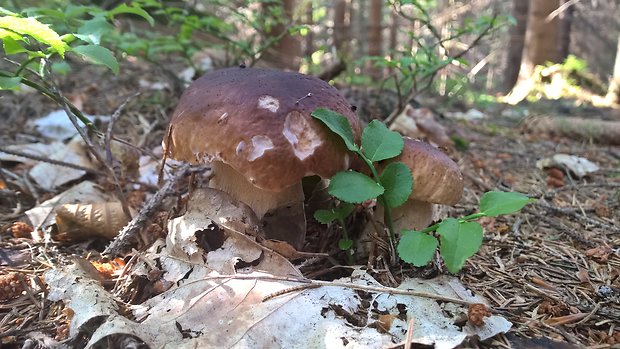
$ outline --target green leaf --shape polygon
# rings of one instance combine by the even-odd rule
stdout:
[[[341,250],[346,251],[352,248],[353,244],[353,241],[350,239],[340,239],[338,245],[340,249]]]
[[[383,196],[387,205],[391,208],[397,207],[403,204],[409,197],[412,191],[413,183],[413,178],[410,170],[403,162],[392,162],[386,166],[380,176],[379,181],[380,183],[385,189]]]
[[[138,5],[134,3],[129,6],[124,3],[109,11],[108,12],[112,17],[119,14],[133,14],[141,17],[147,21],[151,26],[154,26],[154,20],[152,16]]]
[[[11,11],[5,8],[0,6],[0,15],[4,15],[17,16],[18,14]]]
[[[28,52],[28,50],[23,47],[19,42],[19,41],[23,41],[21,37],[18,35],[16,36],[20,39],[17,40],[13,37],[8,35],[3,37],[2,34],[3,29],[0,29],[0,39],[1,39],[3,43],[3,47],[5,54],[10,55],[19,53]]]
[[[459,223],[458,219],[448,218],[440,223],[437,232],[440,236],[441,245],[440,252],[448,270],[452,273],[458,272],[464,264],[467,258],[471,257],[479,250],[482,243],[483,235],[483,228],[476,222],[467,222]]]
[[[362,149],[364,154],[373,162],[391,158],[398,156],[402,151],[404,144],[402,136],[398,133],[390,130],[381,122],[377,120],[373,120],[364,130],[362,136]]]
[[[52,72],[56,74],[63,75],[67,75],[71,70],[71,66],[65,61],[59,61],[61,62],[56,62],[52,63],[51,68]]]
[[[493,217],[505,214],[510,214],[518,211],[524,207],[527,204],[536,200],[534,199],[529,199],[526,195],[515,192],[511,192],[491,191],[485,193],[480,200],[480,211],[487,216]]]
[[[66,44],[61,40],[59,35],[47,25],[40,22],[34,18],[22,18],[10,16],[0,17],[0,29],[5,29],[21,35],[28,35],[30,36],[39,42],[47,45],[64,57],[64,55],[66,48]]]
[[[406,262],[418,267],[426,265],[432,258],[436,250],[438,243],[436,238],[428,234],[417,231],[407,231],[405,230],[398,244],[397,249],[400,258]]]
[[[338,216],[335,218],[340,219],[344,219],[351,214],[354,210],[356,206],[352,204],[347,202],[342,202],[332,211]]]
[[[21,77],[4,77],[0,76],[0,90],[10,90],[17,89],[19,86],[21,81]]]
[[[325,108],[317,108],[311,115],[315,118],[321,121],[333,132],[340,136],[349,150],[355,152],[359,152],[359,147],[354,142],[354,138],[353,131],[346,117],[338,113]]]
[[[90,20],[84,21],[84,22],[75,35],[75,37],[94,45],[99,45],[102,36],[113,31],[114,27],[104,18],[100,17],[97,17]]]
[[[331,210],[321,209],[318,210],[314,212],[314,218],[318,221],[323,224],[328,224],[332,222],[337,219],[337,214]]]
[[[352,213],[356,206],[347,202],[341,202],[338,207],[330,210],[321,209],[314,212],[314,218],[318,221],[323,224],[328,224],[335,220],[345,219],[348,215]]]
[[[93,45],[82,45],[80,46],[73,47],[72,51],[80,55],[85,59],[95,64],[103,65],[107,67],[115,73],[113,74],[118,74],[119,70],[119,66],[118,62],[110,50],[101,46]]]
[[[333,176],[328,187],[328,192],[333,196],[343,201],[353,203],[360,203],[375,198],[384,193],[384,188],[366,175],[353,171],[348,171],[344,172],[340,172]]]

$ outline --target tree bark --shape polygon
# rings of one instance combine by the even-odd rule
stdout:
[[[509,37],[508,50],[506,58],[506,66],[504,80],[505,91],[508,92],[516,84],[519,74],[519,69],[521,62],[524,45],[529,5],[529,0],[513,0],[512,16],[516,19],[516,25],[512,26],[509,31]]]
[[[384,0],[370,0],[369,19],[368,38],[369,36],[368,56],[382,56],[383,51],[382,48],[382,21]],[[380,68],[375,68],[373,63],[369,68],[369,75],[374,78],[381,78],[382,72]]]
[[[551,13],[559,7],[559,0],[550,0],[538,1],[532,0],[529,6],[527,27],[523,51],[518,78],[516,83],[506,100],[507,103],[515,104],[524,99],[529,93],[533,87],[534,83],[533,73],[536,65],[543,64],[548,61],[553,62],[558,62],[559,58],[557,41],[558,39],[558,20],[557,16],[549,21],[548,18]]]
[[[400,23],[399,21],[400,17],[397,12],[392,10],[390,13],[390,22],[389,43],[389,47],[390,53],[393,57],[395,53],[398,49],[398,32],[400,27]]]
[[[348,56],[349,43],[350,39],[350,27],[351,21],[349,9],[350,5],[348,0],[336,0],[334,6],[334,13],[333,42],[339,56]]]
[[[574,16],[575,6],[571,5],[564,9],[559,15],[559,30],[558,49],[558,53],[559,61],[565,60],[570,52],[570,47],[572,24]],[[561,5],[563,5],[571,0],[561,0]]]
[[[279,3],[263,3],[263,12],[268,16],[273,7],[278,6],[282,6],[282,18],[279,18],[277,24],[272,27],[266,34],[269,38],[274,38],[282,36],[275,44],[266,51],[263,58],[267,61],[272,63],[281,68],[295,70],[299,69],[301,49],[299,38],[288,33],[286,33],[293,22],[293,13],[295,6],[295,0],[283,0]]]
[[[619,35],[618,40],[616,54],[614,66],[613,73],[609,86],[606,97],[606,102],[613,104],[620,104],[620,37]]]
[[[314,13],[313,9],[313,5],[312,1],[308,1],[306,5],[305,17],[305,24],[308,26],[309,30],[307,34],[304,39],[304,56],[309,57],[314,53],[315,49],[314,41],[315,39],[313,29],[314,25],[313,14]]]

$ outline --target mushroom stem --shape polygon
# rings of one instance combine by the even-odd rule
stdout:
[[[413,199],[409,199],[402,205],[391,210],[394,227],[398,235],[403,230],[420,230],[430,225],[433,220],[433,204],[428,202],[421,201]],[[382,206],[379,206],[376,213],[378,220],[383,221],[384,210]]]
[[[289,243],[298,250],[302,248],[306,232],[306,222],[304,210],[304,195],[301,181],[296,184],[281,191],[268,191],[256,187],[237,171],[230,166],[221,162],[215,162],[211,164],[214,175],[209,186],[229,193],[232,197],[250,206],[262,224],[267,238],[285,241]]]
[[[304,201],[304,196],[301,182],[278,192],[264,190],[256,187],[251,183],[242,175],[230,166],[222,162],[213,162],[211,165],[214,176],[209,183],[211,187],[227,192],[236,199],[250,206],[258,218],[262,219],[266,212],[281,207],[290,206]]]

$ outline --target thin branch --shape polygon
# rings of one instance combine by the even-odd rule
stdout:
[[[560,6],[555,10],[550,13],[545,19],[545,23],[549,23],[550,22],[565,11],[570,7],[576,4],[582,0],[570,0]]]
[[[9,154],[34,160],[47,163],[54,165],[70,168],[77,170],[86,171],[84,172],[103,176],[104,172],[90,168],[74,164],[52,159],[48,157],[43,157],[38,155],[25,153],[20,151],[10,150],[0,146],[0,152]]]
[[[185,165],[178,169],[174,177],[167,181],[146,203],[140,210],[138,214],[124,227],[116,238],[108,245],[103,254],[110,257],[116,256],[125,250],[138,233],[144,226],[148,220],[161,205],[164,199],[173,192],[177,184],[187,176],[194,173],[206,171],[207,167],[203,166],[195,166]]]
[[[491,20],[488,26],[472,41],[468,47],[457,54],[448,58],[451,58],[441,65],[417,79],[413,79],[412,87],[407,94],[407,96],[404,100],[403,106],[400,106],[393,111],[384,121],[385,125],[390,125],[396,117],[403,111],[405,106],[418,94],[429,88],[432,84],[432,82],[437,73],[452,61],[461,58],[480,42],[496,25],[497,15],[494,15]],[[418,80],[427,80],[426,85],[420,89],[416,89]]]

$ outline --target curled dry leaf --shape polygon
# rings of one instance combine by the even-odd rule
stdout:
[[[561,187],[565,185],[565,176],[564,172],[560,169],[555,167],[551,167],[544,170],[548,175],[548,176],[546,180],[548,186],[557,188]]]
[[[238,232],[254,236],[263,236],[260,226],[260,221],[250,207],[243,203],[235,199],[228,194],[220,190],[211,188],[201,188],[195,190],[191,193],[191,197],[188,203],[188,210],[194,210],[209,218],[221,226]]]
[[[378,316],[377,322],[377,327],[381,332],[382,333],[388,333],[390,328],[392,327],[392,322],[399,317],[397,315],[389,314],[383,314]]]
[[[97,237],[102,237],[110,240],[114,238],[118,233],[127,223],[129,219],[124,213],[120,202],[106,202],[108,203],[86,204],[67,204],[63,205],[56,210],[56,222],[58,229],[59,235],[62,239],[71,240],[82,240]]]
[[[28,224],[23,222],[18,221],[13,223],[9,229],[11,233],[14,238],[32,238],[33,227]]]
[[[570,308],[566,303],[562,303],[548,300],[544,300],[539,306],[539,313],[544,314],[548,314],[554,317],[564,316],[570,314]]]
[[[609,259],[610,254],[614,253],[613,252],[613,251],[610,247],[606,246],[601,246],[589,249],[585,252],[586,256],[597,262],[602,263],[607,263]]]
[[[479,327],[484,325],[484,318],[492,315],[492,314],[488,307],[484,304],[477,303],[479,304],[473,304],[469,305],[468,312],[468,319],[470,323],[474,326]]]
[[[115,274],[119,274],[122,270],[124,268],[125,264],[124,260],[120,258],[116,258],[108,262],[102,262],[92,261],[90,262],[99,273],[104,279],[111,279]]]
[[[611,217],[610,210],[609,206],[601,203],[596,203],[594,209],[595,207],[595,211],[596,215],[602,218],[609,218]]]
[[[2,302],[16,298],[20,296],[24,290],[22,285],[19,281],[19,277],[18,273],[14,272],[7,273],[9,274],[0,275],[0,302]]]

